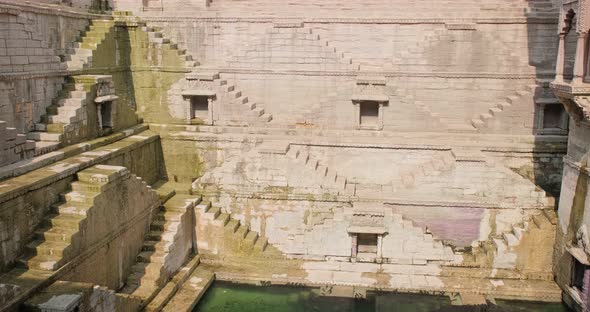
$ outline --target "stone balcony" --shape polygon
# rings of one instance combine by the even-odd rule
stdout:
[[[561,102],[568,113],[574,120],[577,123],[581,121],[586,122],[590,122],[590,83],[584,82],[560,81],[556,80],[550,84],[551,89]]]

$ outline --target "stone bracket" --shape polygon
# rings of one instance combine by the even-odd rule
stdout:
[[[577,122],[585,121],[586,122],[590,121],[590,85],[578,86],[562,83],[552,83],[551,88],[564,107],[567,113]]]

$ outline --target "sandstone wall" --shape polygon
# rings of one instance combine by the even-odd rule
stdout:
[[[141,177],[150,184],[155,182],[161,178],[161,153],[158,142],[155,138],[143,137],[137,137],[133,139],[126,139],[116,144],[118,151],[110,151],[110,145],[93,152],[88,152],[72,159],[67,159],[52,166],[29,173],[16,178],[3,181],[3,185],[11,189],[20,186],[20,190],[16,192],[1,191],[0,217],[0,251],[2,255],[0,263],[0,271],[4,272],[13,265],[15,260],[22,254],[25,246],[30,240],[34,231],[49,212],[52,205],[59,202],[61,194],[67,191],[76,173],[79,169],[95,162],[111,165],[118,165],[127,167],[133,173]]]
[[[41,116],[46,114],[45,110],[62,86],[65,66],[59,56],[65,55],[66,50],[88,24],[88,16],[80,13],[60,12],[41,7],[27,6],[9,6],[5,4],[0,4],[10,10],[6,10],[0,16],[0,55],[1,71],[0,86],[2,102],[0,102],[0,120],[8,122],[8,126],[17,128],[19,133],[25,133],[33,129],[34,123],[39,122]]]
[[[352,129],[357,122],[351,98],[356,89],[353,77],[371,74],[387,77],[387,87],[383,94],[389,96],[390,101],[383,114],[385,130],[473,129],[471,123],[509,97],[535,83],[535,78],[550,78],[555,56],[554,22],[546,22],[526,24],[514,23],[475,23],[467,25],[454,25],[451,18],[447,24],[398,24],[394,22],[379,24],[326,21],[322,23],[306,22],[303,27],[289,28],[278,23],[217,20],[213,23],[207,19],[171,19],[164,17],[145,17],[151,25],[161,27],[166,35],[187,49],[196,59],[207,67],[221,71],[223,77],[235,83],[251,101],[262,105],[266,112],[273,115],[273,123],[279,125],[305,124],[321,128]],[[539,131],[540,102],[557,100],[543,87],[539,87],[532,96],[525,97],[516,105],[507,110],[497,124],[488,131],[492,133],[529,134]],[[576,42],[568,40],[568,54],[570,59]],[[572,63],[568,62],[566,70],[571,71]]]
[[[590,141],[590,125],[586,122],[575,123],[571,121],[570,128],[568,153],[564,160],[564,168],[558,214],[559,220],[557,231],[554,260],[555,265],[554,270],[558,284],[564,289],[566,300],[573,306],[579,306],[573,298],[571,286],[572,278],[573,257],[566,249],[571,246],[582,248],[588,254],[588,229],[590,225],[590,194],[589,190],[590,186],[588,166]]]
[[[119,168],[121,176],[108,183],[94,201],[95,212],[89,215],[76,246],[77,254],[94,250],[92,256],[81,262],[71,271],[61,279],[82,282],[88,282],[109,287],[111,289],[118,289],[123,286],[133,264],[135,264],[137,255],[141,250],[145,236],[149,229],[152,217],[159,207],[160,203],[158,195],[139,178],[130,174],[126,168],[118,166],[97,166],[92,168],[106,169]]]

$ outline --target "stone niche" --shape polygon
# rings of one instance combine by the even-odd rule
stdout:
[[[389,105],[389,96],[386,95],[385,90],[386,82],[385,78],[375,77],[358,77],[356,87],[351,99],[353,104],[355,107],[355,128],[361,130],[383,130],[383,124],[384,106]]]
[[[186,109],[186,119],[189,124],[198,123],[202,123],[210,125],[214,125],[213,118],[213,101],[217,95],[213,90],[199,89],[193,89],[191,90],[186,90],[182,92],[182,97],[183,97]]]
[[[362,209],[354,212],[352,220],[348,230],[348,232],[352,239],[351,252],[351,261],[356,262],[374,262],[383,263],[382,252],[383,238],[387,233],[384,220],[384,212],[373,209]]]
[[[115,93],[114,84],[112,78],[109,76],[107,77],[111,79],[97,79],[97,93],[94,101],[96,105],[97,113],[98,129],[99,135],[109,135],[115,127],[116,106],[114,103],[119,97]]]

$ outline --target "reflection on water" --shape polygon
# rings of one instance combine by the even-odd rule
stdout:
[[[508,301],[498,301],[496,305],[491,305],[480,307],[464,307],[452,306],[449,297],[421,295],[382,293],[375,293],[369,294],[367,299],[358,299],[329,297],[320,295],[320,289],[287,287],[280,286],[264,287],[216,282],[208,291],[197,306],[194,311],[205,312],[305,312],[313,311],[330,312],[422,312],[439,311],[504,311],[508,312],[525,311],[554,312],[570,311],[561,304],[554,304]]]

